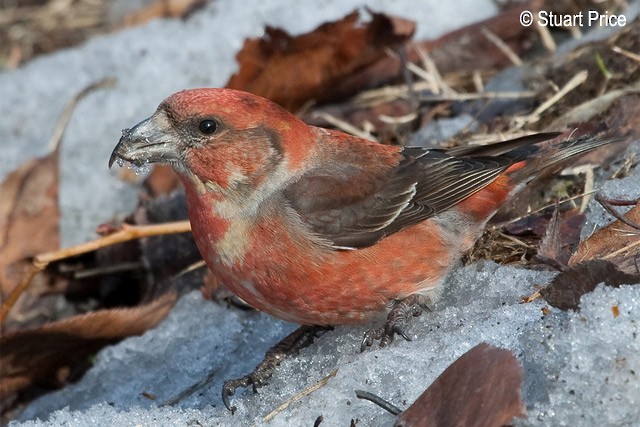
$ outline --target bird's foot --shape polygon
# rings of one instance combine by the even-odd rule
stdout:
[[[396,333],[408,341],[412,339],[404,332],[404,327],[411,318],[419,316],[429,308],[421,302],[420,295],[412,295],[404,299],[395,301],[393,306],[388,315],[387,320],[383,326],[379,328],[366,331],[361,344],[361,351],[364,351],[367,347],[371,347],[375,340],[380,340],[379,347],[384,347],[392,342]]]
[[[266,384],[279,364],[288,357],[294,356],[302,349],[312,344],[315,338],[320,336],[324,332],[333,329],[332,327],[322,326],[301,326],[274,346],[267,351],[263,360],[254,370],[253,372],[240,378],[225,381],[222,390],[222,399],[225,407],[233,413],[237,410],[235,406],[231,406],[229,398],[234,395],[238,388],[245,388],[251,385],[255,393],[259,387]]]

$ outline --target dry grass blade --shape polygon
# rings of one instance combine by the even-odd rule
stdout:
[[[557,50],[557,46],[554,39],[548,28],[549,27],[536,25],[535,27],[540,36],[542,44],[548,51],[553,53]]]
[[[376,138],[369,133],[358,128],[349,123],[334,116],[328,113],[324,112],[314,112],[314,117],[323,119],[340,130],[358,137],[372,141],[378,142]]]
[[[519,56],[503,41],[496,35],[484,26],[481,30],[482,34],[498,48],[502,52],[503,52],[512,63],[517,66],[521,66],[523,63]]]
[[[535,96],[537,92],[531,91],[524,91],[514,92],[506,91],[504,92],[487,92],[465,93],[455,93],[443,95],[428,95],[419,97],[420,102],[435,102],[458,101],[463,101],[485,99],[506,99],[531,98]],[[353,104],[358,107],[370,107],[400,99],[405,99],[408,95],[408,87],[405,85],[395,85],[361,92],[361,93],[352,99]],[[414,83],[414,89],[417,91],[429,90],[433,85],[429,82],[422,81]]]
[[[629,58],[638,62],[640,62],[640,55],[637,54],[621,48],[617,46],[615,46],[611,49],[615,52],[623,55]]]
[[[514,118],[514,123],[515,127],[520,128],[524,127],[526,124],[538,121],[541,114],[555,104],[566,95],[574,89],[586,81],[589,73],[585,70],[582,70],[574,75],[572,79],[568,82],[556,93],[532,112],[531,114],[523,117],[518,117]]]
[[[292,403],[314,392],[322,387],[327,384],[328,381],[338,373],[338,369],[336,369],[313,385],[303,390],[292,397],[270,413],[263,417],[263,422],[268,422],[281,412],[285,410]]]

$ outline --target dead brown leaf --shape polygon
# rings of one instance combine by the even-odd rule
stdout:
[[[573,266],[568,270],[562,272],[555,277],[549,285],[539,291],[540,295],[552,306],[563,310],[573,309],[578,310],[581,296],[594,290],[599,283],[604,283],[610,286],[617,287],[624,284],[636,284],[640,283],[640,274],[629,274],[622,271],[615,265],[609,261],[598,259],[593,259]]]
[[[630,274],[639,274],[640,262],[640,230],[635,229],[619,220],[617,220],[607,226],[597,231],[580,243],[576,251],[569,260],[569,266],[575,266],[586,261],[596,259],[606,259],[617,265],[620,270]],[[624,215],[624,219],[640,225],[640,204],[638,204]]]
[[[0,293],[4,298],[19,282],[30,263],[28,259],[38,254],[59,248],[59,222],[58,195],[58,149],[45,157],[28,161],[6,177],[0,187]]]
[[[483,29],[490,31],[506,44],[517,55],[521,55],[531,50],[533,46],[531,40],[537,37],[534,29],[512,24],[517,21],[519,15],[523,10],[537,11],[541,1],[535,0],[507,10],[496,16],[464,27],[446,34],[434,40],[408,42],[406,48],[408,62],[423,64],[422,54],[427,53],[437,68],[451,86],[460,86],[455,82],[470,82],[472,74],[479,71],[493,73],[506,67],[511,64],[509,58],[483,33]],[[402,63],[398,55],[383,57],[340,82],[339,93],[352,94],[398,79],[402,72]]]
[[[89,357],[104,346],[129,336],[138,335],[155,326],[166,317],[176,300],[176,293],[168,293],[148,304],[132,308],[101,310],[52,323],[36,328],[14,332],[0,338],[0,346],[2,350],[0,357],[0,400],[33,385],[38,385],[59,387],[65,384],[70,375],[75,375],[89,367]]]
[[[463,355],[447,368],[423,394],[406,410],[401,414],[395,425],[406,427],[429,426],[502,426],[509,423],[513,418],[524,416],[524,406],[520,396],[520,390],[523,380],[523,370],[514,355],[508,350],[493,347],[485,343],[481,343]]]
[[[292,111],[298,110],[302,105],[311,100],[322,102],[346,96],[336,89],[340,82],[386,55],[386,49],[400,46],[410,39],[415,29],[415,24],[411,21],[370,11],[371,21],[365,24],[360,23],[360,15],[356,10],[341,20],[323,24],[311,32],[298,36],[292,36],[284,30],[267,26],[263,38],[246,40],[242,50],[238,53],[237,58],[240,65],[239,71],[231,77],[226,87],[248,91],[266,97]]]
[[[548,224],[547,229],[540,243],[537,256],[540,258],[552,260],[563,265],[566,259],[563,260],[561,233],[561,221],[557,205]]]

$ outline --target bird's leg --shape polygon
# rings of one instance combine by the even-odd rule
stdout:
[[[361,344],[361,351],[363,351],[368,347],[372,346],[374,340],[380,340],[380,347],[384,347],[392,342],[395,334],[402,336],[406,341],[411,341],[410,337],[404,332],[404,325],[412,318],[421,315],[423,311],[427,311],[428,307],[420,300],[420,295],[415,294],[401,300],[394,301],[394,304],[387,317],[387,320],[383,326],[379,328],[366,331]]]
[[[236,390],[241,387],[247,387],[252,384],[255,393],[259,387],[264,385],[282,361],[289,357],[296,355],[302,349],[312,344],[315,338],[320,336],[324,332],[333,329],[333,327],[327,326],[301,326],[274,346],[267,351],[263,360],[257,366],[252,373],[237,379],[228,380],[223,384],[222,393],[222,400],[227,409],[234,413],[237,407],[230,405],[229,398],[234,395]]]

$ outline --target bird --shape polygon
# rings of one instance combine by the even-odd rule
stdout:
[[[437,299],[450,272],[479,239],[491,217],[539,171],[611,142],[594,138],[560,141],[543,150],[537,143],[560,136],[557,132],[541,133],[480,147],[446,150],[381,144],[335,130],[311,126],[271,101],[243,91],[220,88],[198,88],[180,91],[163,100],[153,115],[124,131],[111,155],[109,166],[119,159],[141,166],[150,163],[166,163],[174,169],[184,186],[192,232],[199,251],[215,278],[248,304],[277,318],[303,325],[328,326],[385,322],[381,328],[370,330],[362,344],[378,340],[385,346],[398,334],[408,338],[401,325]]]

